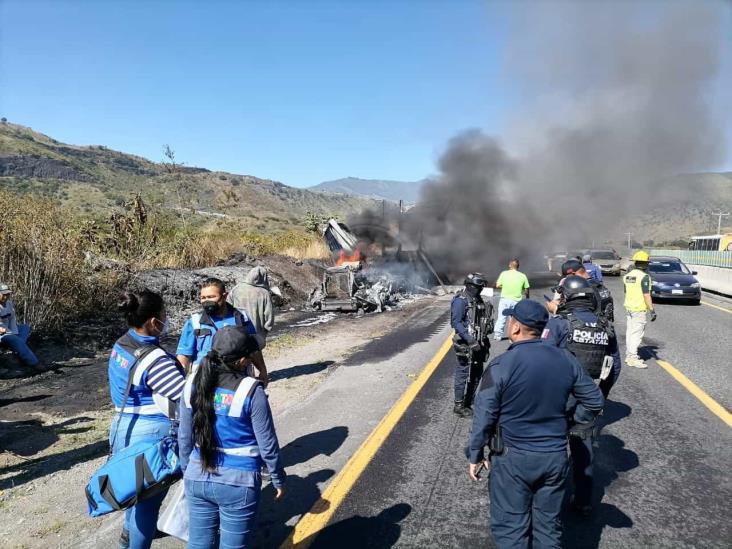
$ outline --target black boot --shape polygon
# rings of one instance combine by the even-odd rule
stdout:
[[[454,413],[460,417],[465,418],[472,417],[472,410],[468,407],[464,406],[463,401],[456,401],[453,410]]]

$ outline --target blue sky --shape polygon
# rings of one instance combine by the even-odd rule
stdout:
[[[192,165],[274,179],[298,187],[347,176],[414,181],[435,172],[435,160],[449,137],[467,127],[481,127],[490,133],[502,133],[517,94],[501,69],[513,4],[462,1],[442,2],[396,0],[283,2],[57,1],[52,2],[0,0],[0,110],[10,121],[29,126],[62,141],[77,144],[100,144],[160,161],[163,144],[170,143],[180,161]]]

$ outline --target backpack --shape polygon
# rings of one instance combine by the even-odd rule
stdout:
[[[96,517],[115,511],[129,508],[138,502],[164,491],[181,478],[182,472],[178,457],[178,446],[176,438],[172,435],[156,441],[143,441],[132,445],[108,457],[108,461],[93,474],[85,489],[89,516]],[[126,405],[135,371],[157,346],[146,346],[135,350],[135,362],[130,369],[121,412]],[[110,448],[110,453],[117,435],[115,430]]]
[[[565,316],[569,323],[569,330],[567,338],[567,348],[577,359],[590,376],[594,379],[600,379],[604,359],[607,354],[611,335],[607,320],[601,316],[597,316],[597,322],[585,322],[571,312]]]

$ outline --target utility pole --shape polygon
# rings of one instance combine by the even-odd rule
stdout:
[[[632,249],[631,244],[631,239],[632,233],[630,232],[626,232],[628,233],[623,233],[627,235],[628,239],[628,248],[631,249]]]
[[[724,213],[720,211],[718,212],[713,212],[712,215],[717,216],[718,216],[718,227],[716,235],[717,234],[721,234],[721,227],[722,217],[725,217],[730,215],[730,213],[728,212]]]

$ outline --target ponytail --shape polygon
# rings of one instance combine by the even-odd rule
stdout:
[[[201,457],[201,466],[203,471],[213,471],[217,468],[216,457],[216,445],[214,428],[215,424],[214,397],[215,391],[218,385],[219,375],[223,368],[232,369],[215,350],[211,350],[199,365],[193,381],[194,391],[192,402],[194,411],[193,416],[193,426],[194,439]]]
[[[192,404],[194,409],[193,420],[193,430],[195,442],[200,452],[202,470],[212,471],[216,469],[216,444],[214,438],[215,413],[214,408],[214,394],[218,383],[220,367],[223,363],[220,356],[214,351],[210,351],[200,364],[194,379],[194,395]]]

